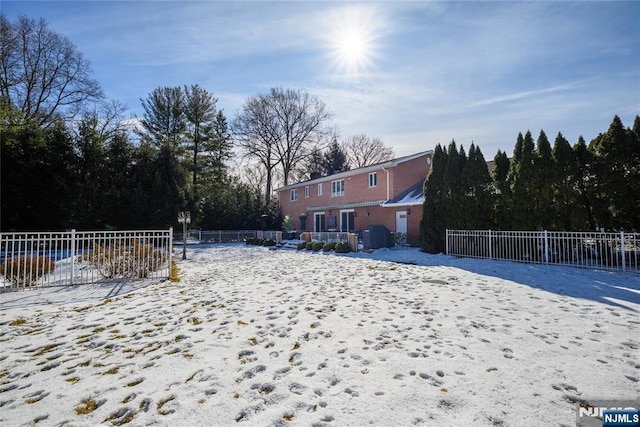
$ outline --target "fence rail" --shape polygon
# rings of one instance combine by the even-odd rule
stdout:
[[[170,271],[172,252],[172,229],[144,231],[96,231],[38,232],[0,233],[0,288],[21,288],[84,284],[107,281],[115,281],[145,279],[158,279],[170,276]]]
[[[625,271],[640,272],[640,233],[573,232],[529,231],[457,230],[446,230],[446,253],[453,256],[509,260],[522,262],[552,264]]]

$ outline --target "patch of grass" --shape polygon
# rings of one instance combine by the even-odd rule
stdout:
[[[133,387],[143,382],[144,380],[144,378],[139,378],[131,382],[126,384],[127,387]]]
[[[96,333],[100,333],[102,332],[107,328],[103,327],[100,327],[96,328],[91,332]]]
[[[253,337],[249,339],[249,340],[253,346],[257,345],[258,344],[257,339],[258,338]]]
[[[241,320],[238,320],[237,323],[239,325],[247,325],[247,323]]]
[[[175,400],[175,397],[176,396],[172,395],[168,397],[160,400],[157,405],[157,411],[162,415],[168,415],[174,412],[174,410],[164,410],[163,408],[165,404],[173,400]]]
[[[23,317],[19,317],[13,321],[9,323],[9,326],[19,326],[25,324],[27,321],[27,319]]]
[[[94,411],[98,408],[99,405],[92,399],[83,399],[77,407],[76,405],[75,412],[79,415],[85,415],[90,413]]]
[[[119,369],[118,367],[114,367],[104,372],[103,375],[113,375],[118,373]]]
[[[79,382],[80,380],[80,378],[78,377],[72,377],[65,380],[65,381],[73,384]]]
[[[179,273],[180,271],[175,260],[172,260],[171,265],[170,274],[169,278],[171,282],[179,282],[180,280]]]
[[[55,343],[53,344],[49,344],[41,348],[38,352],[34,354],[34,357],[37,357],[45,354],[51,351],[61,345],[60,343]]]
[[[286,412],[288,413],[283,414],[282,418],[287,421],[291,421],[294,417],[294,415],[290,413]]]

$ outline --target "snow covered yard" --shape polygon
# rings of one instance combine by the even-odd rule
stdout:
[[[0,294],[0,423],[4,425],[124,425],[315,425],[338,426],[576,425],[576,401],[595,399],[632,399],[640,395],[640,279],[639,275],[426,255],[412,249],[388,250],[339,256],[238,245],[189,247],[187,261],[178,261],[182,281],[151,284],[131,283],[31,290]]]

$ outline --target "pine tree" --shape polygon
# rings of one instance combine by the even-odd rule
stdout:
[[[334,138],[324,155],[324,159],[323,163],[324,169],[324,175],[326,176],[345,171],[349,170],[349,167],[346,154],[338,142],[336,138]]]
[[[555,214],[553,210],[553,185],[555,178],[555,170],[554,161],[550,144],[545,132],[541,130],[536,143],[536,148],[534,160],[533,181],[531,184],[531,192],[534,198],[534,210],[530,213],[535,219],[535,229],[547,230],[552,229],[555,222]]]
[[[462,173],[466,160],[466,155],[462,146],[458,149],[454,139],[447,148],[447,159],[444,174],[445,206],[445,226],[449,229],[457,229],[464,228],[464,217],[465,191],[462,179]]]
[[[537,227],[536,221],[532,214],[535,208],[535,203],[534,190],[531,185],[534,180],[535,169],[534,162],[535,155],[533,138],[528,130],[523,138],[521,132],[518,136],[507,179],[511,194],[511,198],[510,221],[509,228],[513,230],[535,230]]]
[[[492,181],[487,165],[481,150],[472,143],[469,150],[469,155],[462,172],[462,182],[464,189],[464,222],[463,227],[466,229],[487,229],[492,227],[492,221],[491,214],[493,206]]]
[[[447,153],[442,148],[439,143],[435,148],[430,172],[425,181],[424,188],[423,216],[420,223],[421,237],[421,246],[423,251],[430,253],[440,253],[445,251],[445,235],[446,231],[445,220],[446,194],[444,183],[445,170],[447,163]]]
[[[594,211],[595,189],[595,176],[593,172],[593,156],[586,144],[584,139],[581,135],[578,141],[572,149],[576,160],[577,168],[577,175],[576,179],[577,185],[577,191],[579,194],[580,207],[581,207],[586,216],[586,221],[582,226],[576,225],[577,230],[596,230],[596,221]]]
[[[554,165],[553,182],[552,188],[553,194],[553,222],[548,229],[563,231],[576,231],[581,229],[580,227],[585,221],[579,219],[579,193],[577,192],[578,184],[578,168],[574,153],[569,143],[559,131],[556,137],[552,151]]]
[[[496,194],[495,195],[493,210],[493,221],[498,229],[508,229],[510,224],[511,192],[507,180],[510,167],[510,162],[506,153],[499,150],[494,158],[493,181],[493,187]]]
[[[599,226],[612,230],[629,230],[640,229],[640,222],[638,212],[640,205],[640,198],[639,189],[640,173],[638,163],[640,149],[633,130],[624,128],[619,116],[615,116],[607,132],[598,136],[589,144],[589,150],[594,154],[594,169],[597,177],[596,186],[596,210]]]

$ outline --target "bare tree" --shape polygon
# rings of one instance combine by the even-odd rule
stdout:
[[[265,169],[266,177],[265,200],[268,205],[270,201],[274,175],[279,165],[284,185],[288,184],[290,175],[309,153],[326,134],[325,124],[332,116],[322,101],[303,90],[272,88],[269,93],[250,97],[243,106],[233,125],[233,132],[240,147],[247,156],[256,158]]]
[[[104,96],[98,82],[90,77],[92,71],[90,64],[76,48],[74,44],[64,36],[49,29],[46,21],[42,19],[37,21],[21,16],[15,25],[11,24],[4,15],[0,13],[0,96],[4,102],[13,105],[22,115],[25,120],[33,120],[39,126],[49,126],[57,115],[69,120],[79,113],[86,102],[98,100]]]
[[[359,168],[383,162],[392,159],[394,155],[393,148],[384,144],[378,137],[370,137],[364,134],[349,137],[343,144],[343,148],[347,155],[349,165],[353,168]]]

